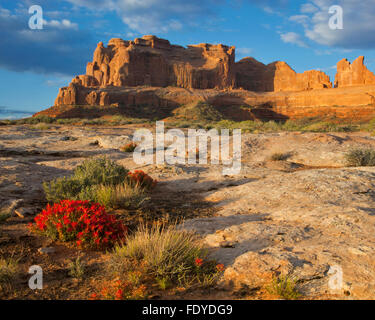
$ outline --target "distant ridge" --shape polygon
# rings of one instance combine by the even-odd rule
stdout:
[[[4,106],[0,106],[0,118],[1,120],[8,119],[18,119],[31,116],[35,113],[33,111],[27,110],[14,109],[11,107]]]

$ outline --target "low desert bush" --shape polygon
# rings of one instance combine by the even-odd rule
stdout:
[[[96,118],[98,119],[86,119],[81,122],[83,126],[84,125],[93,125],[98,126],[108,124],[104,119]]]
[[[112,215],[107,214],[104,207],[98,204],[87,201],[74,201],[64,200],[59,203],[52,206],[48,204],[46,208],[38,215],[34,219],[34,223],[29,224],[30,230],[45,236],[53,240],[59,240],[63,242],[71,242],[80,247],[91,247],[98,248],[110,246],[124,237],[127,231],[126,227]]]
[[[55,203],[64,200],[87,200],[96,202],[111,208],[118,208],[137,207],[146,199],[146,191],[152,189],[158,182],[141,170],[130,172],[122,166],[117,164],[113,161],[103,158],[87,160],[75,169],[71,177],[64,177],[58,178],[49,182],[44,182],[43,185],[47,200],[51,203]]]
[[[129,270],[129,261],[135,261],[137,265],[143,265],[147,274],[153,277],[154,281],[160,285],[161,289],[165,289],[171,284],[176,284],[184,286],[189,286],[195,284],[207,286],[213,284],[223,272],[224,266],[213,261],[206,259],[207,253],[201,245],[196,235],[190,232],[178,230],[175,225],[166,225],[155,224],[149,228],[143,225],[133,234],[127,238],[125,244],[116,245],[111,255],[110,261],[111,271],[117,275],[126,274]]]
[[[19,268],[18,261],[18,260],[11,257],[9,258],[0,258],[0,289],[2,289],[3,285],[12,281],[17,273]]]
[[[2,210],[4,211],[0,211],[0,224],[1,224],[5,222],[6,222],[7,219],[11,217],[12,214],[8,211]]]
[[[101,157],[103,158],[91,159],[85,161],[74,170],[74,178],[81,182],[85,186],[89,186],[102,184],[107,185],[115,185],[124,182],[125,179],[129,171],[124,167],[111,160]]]
[[[273,153],[270,158],[273,161],[282,161],[288,159],[289,155],[288,153]]]
[[[155,187],[158,181],[154,179],[143,171],[141,170],[136,170],[133,172],[129,172],[128,175],[129,180],[129,184],[135,187],[139,187],[143,189],[149,190]]]
[[[131,185],[127,183],[123,183],[114,186],[110,186],[102,185],[98,186],[95,190],[95,201],[107,207],[114,208],[137,208],[147,197],[145,190],[138,185],[131,186]]]
[[[346,162],[348,166],[358,167],[359,166],[375,166],[375,150],[369,149],[362,149],[358,148],[360,149],[353,149],[347,152],[345,155]]]
[[[132,142],[129,143],[120,148],[121,151],[126,152],[132,152],[136,149],[137,145],[136,143]]]
[[[80,257],[79,256],[69,264],[69,275],[74,278],[79,279],[83,279],[83,278],[85,274],[85,266],[82,262]]]
[[[39,123],[31,127],[32,129],[37,130],[48,130],[52,127],[51,126],[45,123],[41,123],[43,122]]]
[[[270,294],[275,295],[283,299],[289,300],[293,300],[298,299],[301,295],[298,291],[296,287],[296,280],[291,277],[287,275],[279,275],[278,277],[274,276],[271,284],[267,289]]]
[[[96,201],[96,195],[95,191],[100,185],[109,186],[115,186],[126,181],[128,174],[128,170],[122,166],[117,164],[113,161],[103,158],[85,160],[82,164],[75,169],[71,177],[66,177],[58,178],[49,182],[44,182],[43,186],[48,202],[56,202],[67,199],[74,200],[87,200]]]

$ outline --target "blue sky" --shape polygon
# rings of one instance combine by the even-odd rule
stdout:
[[[110,38],[117,37],[130,40],[148,33],[167,39],[172,43],[182,45],[201,43],[220,43],[236,46],[236,61],[247,56],[251,56],[266,64],[278,60],[286,61],[297,73],[312,69],[319,69],[329,74],[333,82],[336,63],[343,58],[347,58],[351,61],[360,55],[364,55],[366,64],[370,70],[375,71],[375,0],[305,0],[301,1],[289,0],[138,0],[1,0],[0,8],[0,106],[22,110],[39,111],[52,105],[60,87],[66,86],[75,75],[84,73],[87,62],[92,60],[92,55],[98,41],[107,43]],[[343,8],[344,18],[344,30],[332,30],[328,28],[329,13],[328,8],[332,5],[339,5]],[[31,15],[27,12],[31,5],[40,5],[43,10],[44,25],[42,30],[30,30],[27,24]]]

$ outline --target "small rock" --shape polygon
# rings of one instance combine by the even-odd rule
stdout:
[[[235,245],[236,243],[232,241],[221,241],[223,242],[219,242],[221,243],[219,244],[221,248],[235,248]]]
[[[25,216],[30,215],[34,214],[33,213],[32,209],[28,208],[19,208],[15,210],[14,209],[14,213],[21,218],[25,218]]]
[[[17,199],[13,200],[10,200],[8,201],[8,205],[4,207],[7,211],[11,212],[12,211],[19,206],[19,204],[24,200],[22,199]]]
[[[51,254],[55,252],[55,248],[51,247],[46,247],[44,248],[39,248],[38,251],[39,253],[44,254]]]
[[[70,136],[64,136],[59,140],[64,141],[74,141],[78,140],[78,138]]]

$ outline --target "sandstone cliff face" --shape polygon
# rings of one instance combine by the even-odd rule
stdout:
[[[296,74],[285,62],[277,62],[265,65],[252,58],[246,58],[235,64],[235,48],[220,44],[216,45],[207,44],[191,45],[186,48],[179,46],[171,45],[169,41],[150,35],[130,41],[115,38],[110,40],[106,48],[101,41],[94,52],[93,61],[88,63],[86,69],[86,74],[76,76],[68,87],[61,88],[54,105],[94,104],[99,105],[107,105],[111,99],[107,94],[97,94],[88,88],[125,87],[135,87],[140,86],[163,87],[171,86],[189,89],[231,89],[241,87],[247,90],[260,92],[275,91],[297,91],[332,87],[328,76],[318,71],[309,71],[302,74]]]
[[[235,108],[231,111],[231,107],[248,105],[255,108],[248,116],[252,119],[281,119],[322,116],[329,114],[341,118],[357,120],[368,120],[375,115],[375,75],[363,65],[364,58],[360,57],[351,64],[345,59],[338,63],[335,85],[338,89],[333,89],[329,77],[323,72],[314,70],[297,73],[286,63],[279,61],[266,65],[252,58],[246,58],[236,63],[234,47],[207,44],[191,45],[186,48],[170,44],[168,40],[160,39],[154,36],[145,36],[131,41],[125,41],[121,39],[111,39],[106,47],[100,42],[94,52],[93,61],[87,64],[86,74],[75,77],[68,87],[61,88],[55,102],[55,107],[45,113],[52,116],[69,117],[69,112],[60,112],[58,107],[76,105],[117,106],[123,109],[132,109],[134,105],[147,106],[156,110],[159,115],[167,114],[179,106],[198,101],[205,101],[216,107],[225,107],[229,115],[237,114],[237,120],[247,119],[243,112]]]
[[[351,64],[347,59],[343,59],[337,63],[337,72],[335,80],[335,87],[344,87],[360,85],[370,85],[375,84],[375,74],[368,70],[364,64],[364,57],[360,56]]]
[[[251,91],[263,92],[276,91],[274,92],[285,91],[300,91],[316,89],[331,88],[332,86],[328,75],[323,72],[313,70],[302,73],[296,73],[287,63],[280,61],[265,65],[252,58],[245,58],[238,62],[235,67],[236,73],[236,86]]]
[[[221,45],[200,44],[186,47],[171,45],[168,40],[160,39],[154,36],[145,36],[131,41],[125,41],[121,39],[111,39],[106,49],[101,41],[95,50],[93,60],[87,64],[86,73],[73,79],[73,83],[87,87],[98,86],[102,87],[109,86],[125,87],[130,86],[152,86],[156,87],[175,86],[186,88],[199,88],[203,89],[216,88],[222,89],[234,86],[234,75],[232,68],[234,61],[234,48]]]

